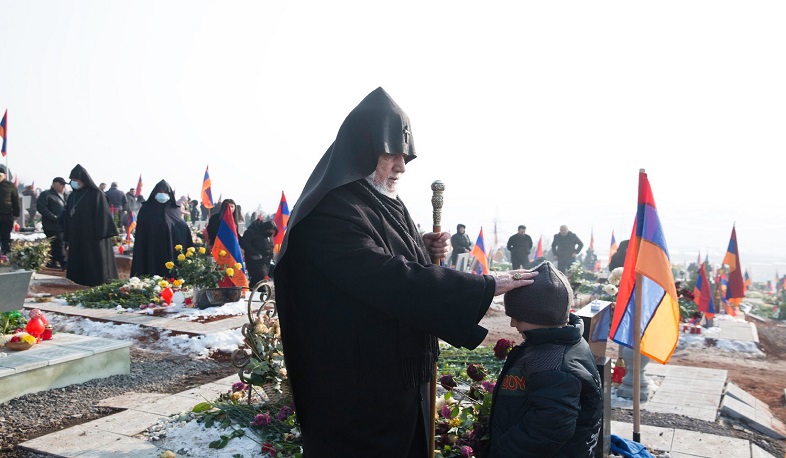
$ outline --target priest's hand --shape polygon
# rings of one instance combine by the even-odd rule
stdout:
[[[534,282],[534,277],[538,275],[538,271],[518,270],[515,270],[504,273],[500,273],[494,276],[496,282],[495,287],[495,296],[503,294],[518,287],[530,285]]]
[[[450,235],[448,232],[435,233],[424,233],[422,237],[431,259],[443,259],[447,256],[449,249],[448,250]]]

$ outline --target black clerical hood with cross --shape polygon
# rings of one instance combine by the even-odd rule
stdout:
[[[349,114],[343,122],[333,143],[324,154],[309,178],[293,210],[287,225],[287,232],[278,257],[279,262],[283,257],[287,247],[290,230],[312,210],[327,193],[336,188],[370,175],[376,168],[379,156],[383,154],[406,154],[405,161],[408,162],[416,157],[415,147],[408,116],[403,111],[382,87],[378,87],[364,98]]]

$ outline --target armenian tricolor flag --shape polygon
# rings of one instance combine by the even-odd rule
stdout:
[[[744,296],[745,290],[745,286],[742,273],[739,256],[736,233],[736,226],[733,226],[731,236],[725,257],[722,263],[729,266],[727,278],[728,278],[728,284],[725,297],[731,303],[738,306]]]
[[[482,227],[481,227],[477,240],[470,253],[474,257],[477,262],[477,264],[474,270],[474,273],[481,274],[489,274],[488,259],[485,250],[483,231]]]
[[[752,283],[752,281],[749,275],[748,269],[745,270],[744,279],[744,283],[745,291],[747,291]]]
[[[142,195],[142,190],[143,182],[140,174],[136,188],[135,192],[135,196],[138,197]]]
[[[225,278],[219,282],[219,287],[235,286],[248,287],[248,281],[243,264],[243,259],[238,237],[237,230],[230,206],[227,205],[221,219],[214,244],[211,252],[213,257],[220,266],[224,269],[233,268],[233,276]],[[240,263],[240,268],[236,267]]]
[[[624,271],[620,286],[610,332],[610,336],[616,343],[635,349],[636,340],[640,339],[640,353],[662,364],[666,364],[675,350],[678,340],[680,313],[665,237],[661,226],[654,199],[646,174],[642,169],[639,174],[638,208],[626,255]],[[640,324],[640,335],[634,336],[634,318],[638,319]],[[635,317],[637,301],[640,305],[641,316]]]
[[[609,253],[609,257],[608,264],[610,264],[612,258],[619,248],[615,239],[614,230],[612,230],[611,240]]]
[[[5,157],[7,153],[6,149],[7,135],[7,110],[6,110],[3,117],[0,121],[0,136],[2,139],[2,147],[1,152],[3,157]]]
[[[274,238],[274,252],[278,253],[283,242],[287,227],[290,213],[284,192],[282,191],[280,202],[276,213],[274,217],[274,222],[278,230],[278,231]]]
[[[209,167],[207,165],[203,180],[201,194],[202,205],[206,208],[210,209],[214,207],[212,198],[211,181],[209,175]]]
[[[130,241],[131,239],[131,235],[132,231],[136,228],[137,223],[137,219],[136,214],[132,211],[131,210],[129,217],[129,223],[127,228],[126,241]]]
[[[543,257],[543,239],[542,235],[541,235],[538,242],[536,250],[534,251],[533,258],[529,261],[533,261],[539,258]]]
[[[705,263],[700,266],[696,283],[693,293],[694,297],[693,301],[697,304],[699,310],[703,312],[707,318],[712,318],[716,312],[713,295],[707,274],[707,265]]]

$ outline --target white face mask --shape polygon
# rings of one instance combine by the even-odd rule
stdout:
[[[158,201],[160,203],[166,203],[168,200],[169,202],[170,197],[168,194],[164,193],[157,193],[155,196],[156,201]]]
[[[80,188],[80,183],[72,180],[70,183],[72,189],[77,190]]]

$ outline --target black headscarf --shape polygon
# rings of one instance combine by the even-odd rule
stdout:
[[[158,204],[161,205],[171,206],[174,207],[179,207],[175,200],[175,195],[174,191],[169,184],[164,180],[160,180],[155,186],[152,190],[146,202],[151,202],[159,203],[155,199],[156,194],[161,193],[165,193],[169,195],[170,199],[164,204]]]
[[[287,225],[287,231],[278,258],[280,262],[287,248],[289,231],[301,220],[310,213],[323,197],[332,190],[349,183],[368,176],[376,169],[379,157],[383,154],[406,154],[405,161],[408,162],[416,157],[415,146],[408,117],[383,88],[379,87],[366,96],[350,113],[343,122],[335,140],[322,157],[309,178],[292,212]]]
[[[155,185],[149,196],[149,199],[142,204],[138,213],[134,249],[131,270],[131,276],[153,275],[168,276],[168,271],[165,267],[166,262],[174,260],[178,253],[173,248],[179,244],[186,248],[193,246],[190,230],[186,222],[182,219],[179,206],[174,200],[174,192],[170,185],[164,179]],[[167,193],[171,198],[165,203],[158,202],[154,196],[159,193]]]
[[[99,189],[97,185],[93,181],[86,169],[79,164],[77,164],[70,173],[69,178],[74,179],[80,180],[83,184],[83,188]]]

